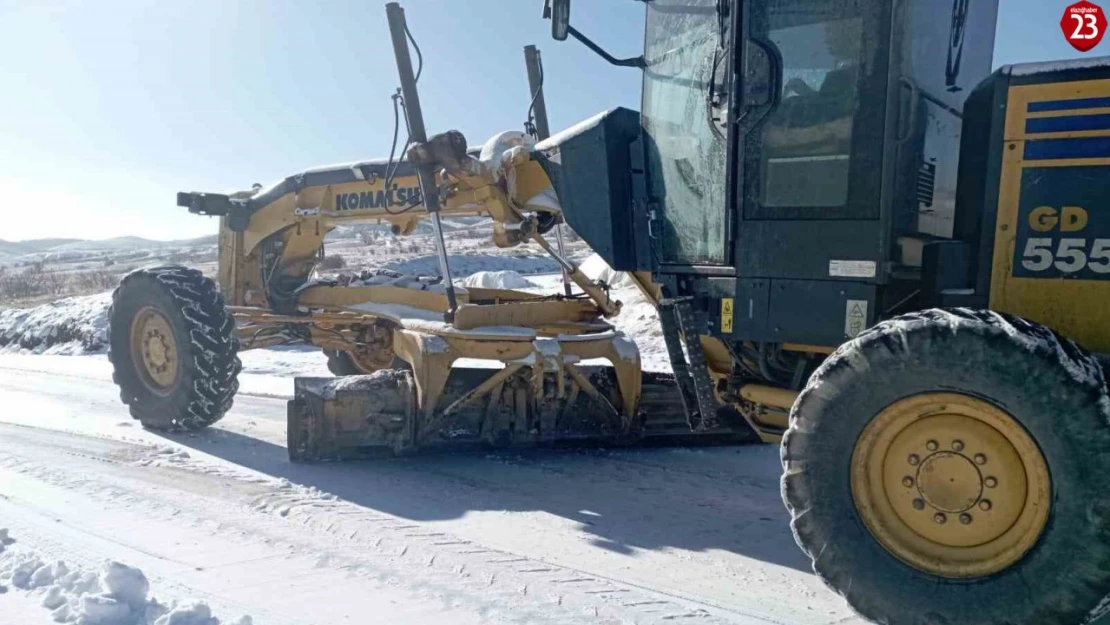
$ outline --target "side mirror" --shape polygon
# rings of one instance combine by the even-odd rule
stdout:
[[[570,0],[545,0],[543,15],[544,19],[550,19],[552,23],[551,31],[554,40],[563,41],[567,39],[570,19]]]

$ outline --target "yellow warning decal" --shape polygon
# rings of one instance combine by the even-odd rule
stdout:
[[[721,333],[733,333],[734,302],[734,298],[723,298],[721,301]]]

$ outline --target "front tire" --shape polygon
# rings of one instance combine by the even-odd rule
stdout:
[[[237,356],[239,344],[235,334],[235,322],[214,282],[196,270],[178,266],[164,266],[134,271],[123,279],[114,292],[109,315],[109,359],[113,366],[113,379],[119,387],[121,399],[144,427],[157,430],[199,430],[216,422],[230,409],[238,387],[237,376],[242,366]]]
[[[1104,375],[1096,359],[1045,327],[1017,318],[986,311],[932,310],[885,321],[839,349],[815,373],[793,408],[790,428],[783,441],[783,495],[797,542],[813,560],[814,571],[864,616],[882,624],[935,625],[971,622],[983,625],[1038,625],[1046,623],[1084,623],[1110,606],[1110,502],[1105,494],[1110,462],[1110,404]]]

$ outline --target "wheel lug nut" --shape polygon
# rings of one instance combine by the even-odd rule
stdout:
[[[985,478],[984,483],[988,488],[992,488],[996,487],[998,483],[997,478],[992,476]]]
[[[925,504],[924,499],[918,498],[913,500],[912,504],[915,509],[920,511],[924,509]]]
[[[974,459],[975,463],[979,465],[983,465],[987,463],[987,458],[984,454],[980,453],[979,454],[975,454]]]
[[[939,446],[938,442],[934,440],[931,440],[926,443],[926,448],[930,451],[936,451]]]
[[[942,524],[946,523],[947,519],[946,515],[942,513],[938,513],[934,515],[934,521],[938,524]]]
[[[961,524],[967,525],[972,522],[972,518],[970,514],[964,513],[959,516],[959,520]]]
[[[958,452],[964,450],[964,443],[960,440],[954,440],[952,443],[952,449]]]
[[[915,466],[919,464],[920,460],[919,456],[915,454],[911,454],[908,458],[909,465]]]
[[[914,481],[912,477],[908,476],[907,476],[902,479],[903,486],[904,486],[908,488],[913,486],[914,485]]]
[[[992,504],[990,500],[983,499],[985,500],[980,501],[978,505],[979,508],[984,511],[988,511],[992,508]]]

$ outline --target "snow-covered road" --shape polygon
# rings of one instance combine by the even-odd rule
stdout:
[[[196,435],[161,436],[140,429],[120,403],[107,370],[93,357],[0,356],[0,527],[8,527],[16,546],[93,571],[107,558],[143,569],[158,600],[200,599],[226,622],[248,613],[258,625],[317,623],[647,623],[680,622],[802,625],[862,623],[809,572],[807,562],[793,543],[778,492],[778,450],[772,446],[448,455],[309,466],[290,465],[284,447],[284,400],[240,394],[231,413],[214,428]],[[29,602],[0,594],[0,624]]]

